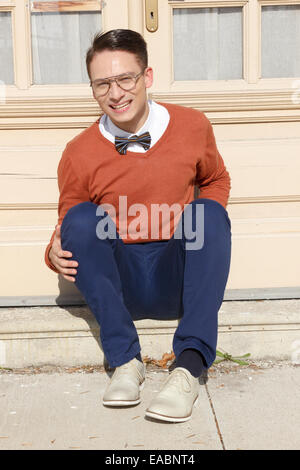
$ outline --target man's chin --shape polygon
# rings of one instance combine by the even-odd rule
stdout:
[[[126,113],[119,115],[112,115],[111,113],[109,114],[107,113],[112,122],[118,127],[127,131],[131,126],[133,120],[131,115],[129,114],[131,113]],[[128,130],[128,132],[132,132],[130,131]]]

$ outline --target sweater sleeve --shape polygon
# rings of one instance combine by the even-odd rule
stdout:
[[[202,160],[198,163],[195,184],[199,187],[200,191],[199,198],[205,198],[212,199],[218,202],[226,209],[230,191],[230,177],[223,160],[217,148],[212,126],[209,120],[207,118],[207,126],[208,124],[205,149]]]
[[[64,217],[69,209],[78,203],[88,201],[90,201],[88,189],[83,183],[80,177],[79,170],[76,171],[74,167],[68,146],[67,146],[59,163],[57,172],[59,192],[58,217],[57,225],[61,225]],[[49,252],[51,248],[55,233],[54,229],[49,243],[46,248],[45,253],[45,262],[48,267],[55,272],[59,273],[55,267],[51,262],[49,256]]]

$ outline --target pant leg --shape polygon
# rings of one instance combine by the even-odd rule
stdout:
[[[177,248],[185,252],[182,299],[183,305],[183,316],[175,333],[173,343],[173,348],[176,358],[184,349],[192,348],[200,351],[205,359],[206,367],[210,367],[216,356],[218,321],[218,312],[222,303],[229,272],[231,253],[231,224],[226,210],[216,201],[204,198],[199,198],[191,203],[193,231],[196,227],[196,206],[203,203],[204,211],[204,227],[202,223],[204,237],[202,249],[186,249],[188,241],[184,231],[185,219],[183,215],[180,222],[182,229],[182,238],[176,240]]]
[[[202,198],[194,201],[187,206],[190,211],[192,226],[189,231],[187,224],[187,208],[183,213],[175,233],[163,248],[158,247],[153,256],[149,256],[148,271],[149,282],[148,295],[148,306],[151,311],[151,318],[164,319],[170,319],[181,318],[179,325],[175,332],[173,342],[173,348],[176,358],[185,349],[195,349],[201,352],[205,360],[205,365],[209,368],[215,358],[218,326],[218,312],[223,300],[225,288],[229,272],[231,251],[231,240],[230,221],[226,210],[216,201]],[[191,231],[196,232],[196,220],[199,225],[198,230],[198,239],[192,242],[190,236]],[[203,207],[203,220],[197,216],[197,211]]]
[[[74,260],[79,261],[75,284],[82,294],[100,326],[100,336],[105,356],[112,367],[121,365],[129,361],[141,351],[137,332],[129,312],[125,306],[119,272],[119,267],[122,262],[122,255],[124,251],[124,243],[120,237],[102,240],[97,237],[96,227],[102,216],[96,216],[97,205],[91,202],[84,202],[70,208],[63,220],[61,228],[61,238],[63,250],[68,250],[72,252]]]

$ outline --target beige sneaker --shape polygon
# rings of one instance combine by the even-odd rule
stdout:
[[[140,391],[143,387],[145,378],[145,365],[135,358],[122,366],[116,367],[112,377],[103,397],[103,405],[108,406],[127,406],[139,404],[141,400],[140,395]]]
[[[152,401],[146,412],[146,416],[162,421],[175,422],[183,422],[189,420],[192,414],[192,409],[197,400],[199,392],[199,382],[198,378],[193,377],[187,369],[179,367],[174,369],[168,378],[162,389]]]

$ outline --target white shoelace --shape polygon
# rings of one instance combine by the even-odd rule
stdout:
[[[190,392],[192,388],[190,383],[187,377],[184,373],[184,372],[179,370],[177,371],[176,372],[176,368],[169,378],[166,384],[166,386],[174,388],[178,391],[178,384],[180,390],[186,393]]]
[[[142,379],[142,376],[140,372],[136,366],[132,363],[128,362],[129,363],[126,363],[121,366],[117,367],[113,375],[113,379],[114,379],[122,375],[126,375],[127,374],[129,370],[134,368],[134,372],[136,371],[140,379]]]

